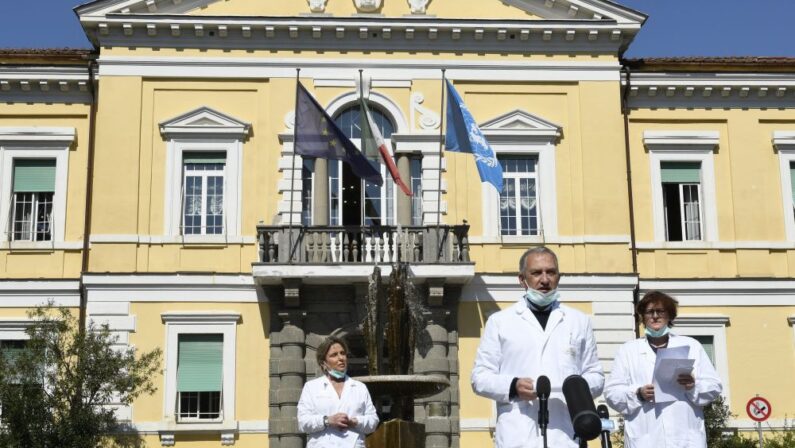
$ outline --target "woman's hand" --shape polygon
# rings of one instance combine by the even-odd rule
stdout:
[[[349,427],[355,426],[355,423],[352,424],[351,419],[349,419],[348,415],[344,413],[338,413],[332,415],[328,417],[328,426],[333,427],[340,429],[346,429]]]
[[[695,380],[692,374],[679,374],[677,380],[678,384],[682,385],[686,390],[690,390],[694,388]]]
[[[648,385],[641,386],[638,391],[638,394],[642,397],[644,401],[650,402],[654,402],[654,386],[651,384],[646,384]]]

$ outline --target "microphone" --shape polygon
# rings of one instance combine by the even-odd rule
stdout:
[[[576,436],[583,441],[592,440],[599,437],[602,427],[600,418],[596,411],[588,384],[585,379],[578,375],[571,375],[564,380],[562,390],[565,398]]]
[[[550,382],[547,376],[541,374],[536,381],[536,390],[539,400],[538,422],[544,442],[544,447],[547,447],[547,427],[549,422],[548,401],[551,390]]]
[[[609,420],[609,414],[607,406],[601,403],[597,408],[597,413],[600,418],[602,423],[601,428],[600,439],[602,448],[612,448],[612,443],[610,439],[610,431],[613,426],[613,422]]]

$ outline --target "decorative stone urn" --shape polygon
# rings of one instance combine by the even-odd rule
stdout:
[[[382,0],[355,0],[355,4],[358,11],[361,12],[368,13],[377,11],[382,5]]]

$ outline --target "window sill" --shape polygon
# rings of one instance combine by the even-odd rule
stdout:
[[[660,242],[636,242],[636,248],[640,250],[730,250],[747,249],[752,250],[756,249],[763,250],[782,250],[795,249],[795,242],[789,241],[700,241],[678,242],[658,241]]]
[[[82,242],[44,241],[5,241],[0,244],[0,249],[6,250],[17,251],[53,252],[57,250],[79,250],[83,248]]]
[[[235,444],[235,439],[239,429],[237,421],[209,422],[172,422],[161,423],[157,430],[160,438],[161,446],[175,446],[175,434],[219,434],[222,446],[230,446]]]

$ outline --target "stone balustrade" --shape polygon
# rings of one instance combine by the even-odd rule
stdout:
[[[460,225],[424,226],[401,227],[397,226],[293,226],[258,226],[259,263],[287,264],[296,263],[338,264],[367,263],[391,263],[399,261],[411,263],[469,263],[468,224]]]

